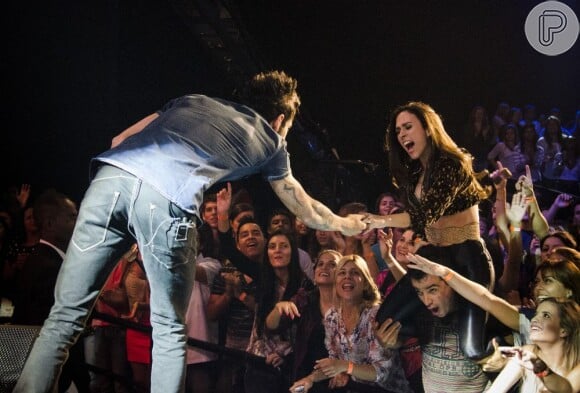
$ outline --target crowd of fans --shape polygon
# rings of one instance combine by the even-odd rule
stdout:
[[[490,199],[480,205],[480,233],[492,257],[495,270],[495,287],[492,293],[436,262],[413,255],[424,241],[409,228],[373,231],[352,237],[311,229],[284,209],[275,209],[260,223],[248,190],[228,184],[217,193],[206,195],[200,213],[203,223],[200,229],[195,284],[187,317],[189,337],[264,358],[265,366],[205,349],[188,348],[187,392],[264,392],[296,390],[329,391],[356,391],[361,385],[391,392],[435,391],[436,387],[423,384],[436,374],[445,374],[451,381],[447,391],[478,391],[494,382],[490,391],[507,391],[522,376],[522,386],[539,384],[550,391],[579,391],[580,333],[580,242],[580,110],[573,121],[565,123],[557,107],[539,117],[533,104],[518,108],[501,102],[491,118],[481,105],[473,108],[464,132],[456,136],[457,143],[473,154],[475,170],[493,172],[507,167],[513,177],[494,182],[487,176],[480,181],[495,190]],[[152,339],[146,328],[149,324],[149,287],[136,245],[126,252],[102,290],[94,311],[132,323],[120,325],[94,317],[67,364],[85,362],[94,368],[70,367],[58,386],[64,392],[73,380],[79,392],[149,391]],[[65,252],[76,214],[74,202],[54,190],[44,190],[32,199],[30,185],[6,188],[0,212],[1,316],[3,323],[40,325],[49,312],[59,263],[44,264],[38,256],[44,243]],[[416,270],[441,279],[433,283],[451,295],[428,302],[431,293],[413,285],[432,316],[444,309],[455,292],[489,312],[488,335],[503,351],[478,364],[458,355],[452,364],[470,368],[467,376],[471,387],[452,388],[462,382],[453,371],[436,367],[430,349],[439,345],[448,348],[450,340],[436,345],[419,331],[403,333],[401,323],[388,320],[381,327],[373,320],[377,308],[404,275],[412,272],[412,282],[428,282]],[[338,215],[369,212],[384,215],[406,210],[395,190],[378,195],[372,207],[361,201],[350,201],[339,208]],[[556,315],[563,337],[538,338],[537,329],[543,329],[542,315]],[[570,390],[550,389],[563,381],[551,382],[549,372],[568,379]],[[542,353],[542,366],[537,366],[538,353]],[[523,354],[524,360],[505,362]],[[531,371],[520,365],[531,363]],[[507,347],[517,346],[517,354]]]

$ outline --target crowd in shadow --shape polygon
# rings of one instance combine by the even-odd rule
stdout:
[[[456,134],[457,144],[471,152],[475,171],[490,174],[507,167],[512,176],[499,179],[482,175],[481,184],[494,189],[489,199],[479,204],[480,234],[490,254],[496,274],[490,291],[445,266],[444,255],[416,255],[426,240],[411,227],[374,230],[356,236],[311,229],[285,209],[276,208],[259,218],[250,191],[240,183],[225,184],[217,193],[205,193],[201,207],[194,285],[186,317],[189,337],[265,359],[263,365],[192,346],[187,351],[186,391],[251,393],[296,390],[355,392],[360,386],[390,392],[423,392],[427,383],[437,384],[441,376],[469,391],[481,391],[495,381],[497,386],[512,386],[506,382],[508,371],[516,368],[510,348],[516,347],[527,355],[543,351],[546,369],[522,370],[522,385],[536,383],[533,377],[549,370],[565,377],[578,367],[580,352],[578,304],[580,300],[580,146],[579,141],[580,110],[573,121],[565,124],[557,107],[539,117],[533,104],[518,108],[501,102],[492,117],[482,106],[474,106],[463,132]],[[54,302],[54,287],[77,218],[77,203],[55,189],[33,190],[34,185],[5,186],[0,215],[0,242],[2,322],[17,325],[42,325]],[[78,392],[149,392],[153,342],[150,330],[150,286],[136,243],[124,254],[102,288],[93,310],[130,323],[123,325],[93,316],[80,339],[74,344],[59,380],[59,391],[65,392],[73,382]],[[485,341],[494,339],[495,353],[480,362],[470,359],[461,351],[457,309],[464,302],[472,302],[491,315],[485,324]],[[406,327],[404,321],[374,321],[378,309],[402,279],[410,279],[417,297],[425,305]],[[348,201],[340,206],[337,215],[372,213],[385,216],[408,209],[396,189],[387,185],[372,207],[363,201]],[[555,328],[567,332],[557,337],[547,334]],[[545,314],[559,316],[548,322],[542,319]],[[540,339],[537,330],[546,329]]]

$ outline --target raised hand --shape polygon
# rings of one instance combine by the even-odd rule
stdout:
[[[561,209],[566,208],[570,206],[574,199],[575,198],[571,195],[563,193],[560,193],[556,198],[554,202],[554,203],[558,209]]]
[[[30,195],[30,184],[22,184],[19,191],[16,196],[17,201],[18,201],[21,208],[25,207]]]
[[[388,228],[386,232],[380,228],[378,231],[378,237],[380,250],[384,260],[386,255],[387,256],[392,252],[393,244],[393,232],[391,228]]]
[[[542,362],[537,356],[536,354],[529,350],[525,349],[521,347],[498,347],[499,351],[501,352],[502,356],[509,358],[513,358],[518,361],[520,365],[530,370],[534,370],[534,366],[537,361]]]
[[[510,223],[515,226],[520,227],[522,219],[526,212],[529,204],[529,200],[522,192],[518,192],[513,195],[511,205],[507,207],[506,215]]]
[[[509,169],[504,167],[500,161],[497,161],[497,170],[493,171],[490,175],[496,189],[501,189],[499,188],[505,189],[507,183],[507,179],[511,178],[512,174]]]
[[[225,188],[219,191],[216,195],[218,216],[221,215],[229,215],[229,210],[231,206],[232,196],[232,190],[231,183],[228,182]]]
[[[276,303],[275,307],[279,314],[281,315],[285,315],[291,319],[294,319],[295,317],[299,317],[301,316],[296,305],[293,302],[289,301],[283,301]]]
[[[431,261],[423,257],[416,254],[408,254],[407,258],[409,261],[408,267],[413,269],[420,270],[428,274],[443,277],[449,273],[449,269],[446,267],[437,263]]]
[[[526,165],[526,175],[522,175],[518,180],[515,185],[516,190],[523,193],[527,197],[533,197],[534,195],[533,185],[531,171],[529,165]]]
[[[485,362],[482,366],[483,371],[488,372],[498,372],[502,370],[505,365],[507,361],[506,357],[502,353],[498,344],[494,337],[492,343],[494,350],[493,354],[487,358]]]

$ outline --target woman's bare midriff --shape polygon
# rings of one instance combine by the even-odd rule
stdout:
[[[444,233],[446,229],[450,229],[456,230],[460,228],[473,228],[467,236],[467,237],[457,241],[458,242],[450,241],[444,241],[440,243],[434,243],[435,245],[444,246],[460,243],[466,240],[480,240],[479,231],[479,217],[478,206],[474,205],[468,209],[452,215],[442,217],[430,226],[429,231],[433,233]],[[474,230],[476,224],[478,230]]]

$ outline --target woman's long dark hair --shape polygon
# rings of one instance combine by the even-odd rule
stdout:
[[[476,180],[472,165],[472,157],[466,150],[459,147],[447,133],[444,128],[441,118],[432,107],[422,102],[410,102],[394,109],[391,113],[387,131],[385,148],[389,155],[389,165],[394,184],[404,190],[415,172],[420,169],[418,160],[412,160],[397,140],[396,127],[396,119],[401,112],[409,112],[417,117],[425,130],[429,133],[428,140],[432,153],[429,159],[425,176],[425,185],[430,183],[430,170],[441,156],[446,156],[458,162],[464,171],[474,179],[469,187],[479,195],[481,199],[486,199],[489,195],[489,190],[484,189]]]
[[[268,254],[266,251],[262,268],[261,288],[258,289],[258,302],[256,315],[257,323],[257,332],[260,337],[262,335],[267,315],[271,312],[275,305],[279,301],[288,300],[297,293],[302,284],[304,279],[304,275],[300,267],[298,250],[295,241],[294,236],[282,230],[277,230],[268,237],[267,245],[274,236],[283,236],[287,238],[291,246],[291,258],[288,266],[289,274],[289,279],[283,295],[281,299],[277,299],[277,285],[278,281],[273,268],[269,260]]]

